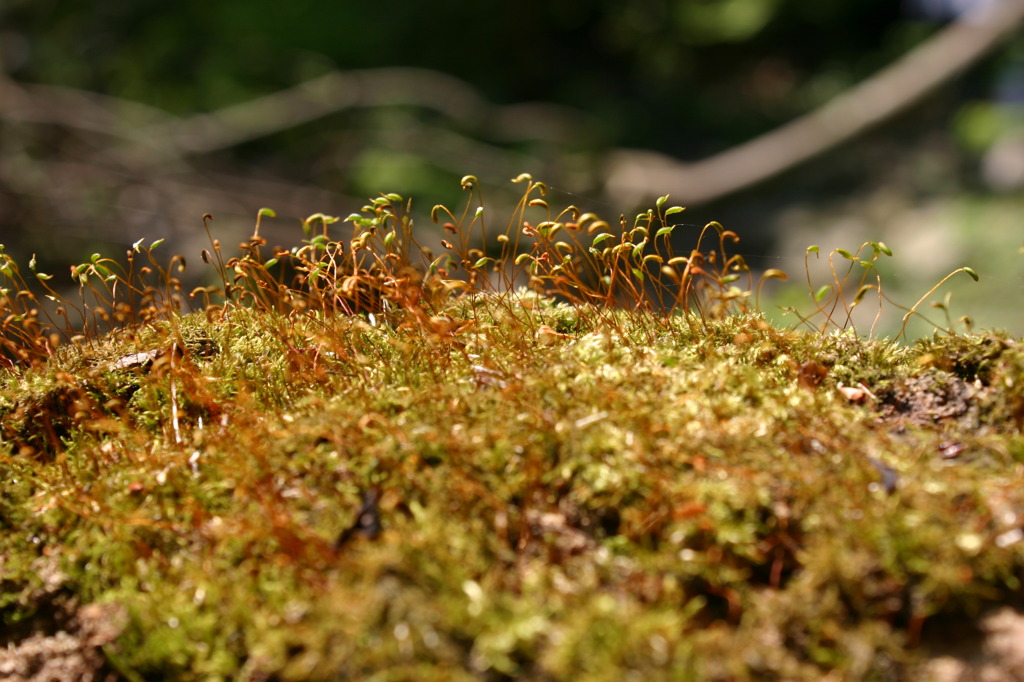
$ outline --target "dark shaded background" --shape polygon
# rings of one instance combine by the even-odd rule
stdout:
[[[525,171],[553,185],[552,204],[577,203],[613,216],[642,206],[623,206],[603,192],[601,169],[608,150],[640,147],[691,161],[720,152],[806,113],[900,57],[955,16],[954,2],[938,0],[634,0],[410,3],[394,0],[306,3],[254,0],[158,2],[154,0],[6,0],[0,7],[1,71],[15,84],[59,86],[113,98],[62,99],[64,91],[25,90],[45,104],[33,116],[0,112],[0,239],[20,260],[38,252],[41,266],[57,271],[93,252],[116,253],[140,238],[168,237],[174,248],[194,256],[205,243],[199,216],[208,211],[225,242],[248,235],[258,208],[272,206],[280,217],[266,228],[271,239],[290,246],[300,240],[299,219],[317,211],[344,216],[381,191],[411,195],[424,215],[434,203],[460,203],[458,180],[465,173],[479,176],[497,210],[515,194],[507,179]],[[961,194],[1016,196],[1020,177],[984,175],[985,155],[1017,133],[1024,64],[1024,39],[1017,38],[932,96],[883,126],[777,178],[683,214],[696,225],[716,218],[744,236],[747,251],[773,268],[786,222],[796,209],[811,220],[829,221],[881,192],[897,192],[908,204]],[[216,110],[285,89],[335,70],[362,74],[355,103],[326,116],[213,150],[170,152],[157,124]],[[383,67],[413,67],[427,71],[378,71]],[[652,198],[673,188],[651,188]],[[127,129],[151,140],[130,139]]]

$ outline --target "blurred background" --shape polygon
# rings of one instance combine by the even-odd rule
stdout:
[[[491,223],[503,225],[521,187],[507,181],[524,171],[549,184],[552,206],[573,204],[611,219],[646,208],[660,194],[688,207],[680,220],[695,227],[716,219],[744,239],[738,247],[755,269],[785,269],[791,282],[773,289],[770,305],[809,306],[804,270],[805,247],[820,245],[813,283],[828,283],[825,255],[836,246],[853,251],[865,240],[885,241],[896,255],[882,264],[883,285],[893,298],[907,307],[952,269],[968,264],[982,276],[978,284],[960,274],[929,299],[948,301],[953,319],[968,314],[977,326],[1024,332],[1024,32],[1019,31],[1024,0],[528,0],[515,3],[387,0],[308,3],[273,0],[103,0],[1,0],[0,5],[0,242],[23,264],[35,253],[41,269],[63,278],[69,266],[97,252],[117,256],[139,239],[167,238],[166,254],[184,253],[198,277],[198,252],[208,245],[200,216],[214,214],[213,233],[229,248],[251,234],[258,209],[270,206],[278,217],[262,223],[261,234],[282,247],[299,244],[302,218],[317,212],[345,217],[382,191],[412,197],[420,229],[434,230],[428,216],[433,204],[462,205],[459,178],[470,173],[480,178]],[[890,307],[880,332],[898,331],[902,311]]]

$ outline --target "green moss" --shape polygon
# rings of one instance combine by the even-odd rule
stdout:
[[[1024,503],[1020,342],[1000,334],[940,335],[909,346],[839,333],[779,329],[746,308],[725,277],[696,297],[693,310],[670,314],[642,298],[631,308],[583,289],[583,277],[559,292],[569,303],[521,291],[447,296],[452,281],[426,278],[409,294],[409,280],[381,279],[390,304],[370,313],[334,310],[307,285],[301,307],[274,301],[252,249],[230,272],[255,272],[246,285],[253,298],[187,316],[171,310],[108,335],[93,334],[24,369],[3,371],[0,434],[0,618],[21,633],[52,633],[88,602],[119,603],[129,616],[118,637],[104,645],[104,658],[124,677],[138,679],[751,679],[912,679],[917,636],[935,618],[968,617],[1019,595],[1024,554],[1018,511]],[[639,244],[595,256],[621,276]],[[378,238],[388,219],[383,198],[361,239]]]
[[[61,559],[62,585],[85,601],[118,601],[132,614],[126,630],[112,646],[120,666],[143,676],[230,680],[244,669],[296,679],[365,675],[385,668],[441,678],[453,674],[617,678],[627,674],[812,678],[836,668],[871,675],[907,655],[905,631],[913,620],[976,610],[1017,594],[1021,547],[998,540],[1015,527],[1005,515],[1020,504],[1019,438],[1012,423],[988,417],[984,435],[938,420],[909,431],[878,417],[878,405],[849,403],[836,389],[841,380],[881,390],[943,362],[959,375],[1000,388],[984,395],[985,415],[1004,415],[1018,395],[1006,382],[1021,362],[1011,339],[936,338],[910,348],[771,329],[755,318],[727,318],[697,343],[685,333],[663,335],[651,346],[597,330],[539,346],[525,325],[512,342],[509,330],[483,326],[463,338],[482,352],[468,359],[457,348],[412,342],[401,329],[365,329],[393,362],[356,369],[328,357],[307,382],[269,337],[277,322],[249,314],[245,328],[208,327],[219,354],[186,358],[188,375],[141,368],[130,378],[138,387],[124,406],[126,421],[117,432],[73,431],[53,459],[5,458],[5,612],[9,621],[37,617],[30,603],[40,588],[30,569],[40,550],[14,541],[33,524]],[[383,536],[334,549],[370,486],[380,489]],[[100,368],[122,349],[69,363],[30,383],[44,393],[78,361],[78,376],[116,385],[125,370]],[[818,386],[800,385],[800,364],[812,360],[829,368]],[[179,443],[169,427],[169,381],[178,380]],[[956,459],[943,460],[939,442],[956,437],[964,449]],[[899,480],[889,494],[874,462],[882,462]],[[330,333],[352,335],[351,321]]]

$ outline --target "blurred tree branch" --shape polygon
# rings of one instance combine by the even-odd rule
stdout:
[[[492,107],[462,81],[437,72],[411,68],[387,68],[364,71],[342,72],[334,71],[291,88],[212,112],[156,125],[145,131],[147,135],[166,140],[175,147],[190,153],[205,153],[226,148],[292,128],[343,110],[358,107],[410,105],[438,111],[453,121],[475,127],[485,120]]]
[[[416,120],[387,142],[397,151],[410,150],[456,173],[492,171],[515,174],[524,169],[543,174],[543,155],[518,143],[533,142],[561,157],[579,136],[581,115],[553,105],[537,104],[495,106],[462,81],[437,72],[413,68],[387,68],[329,73],[296,86],[209,113],[181,118],[148,106],[108,96],[66,88],[14,82],[0,74],[0,121],[13,125],[47,124],[69,132],[77,141],[58,150],[58,159],[41,160],[42,173],[33,180],[8,169],[0,179],[23,194],[45,194],[58,206],[71,188],[100,178],[110,187],[132,183],[149,184],[169,207],[179,192],[188,193],[190,211],[198,198],[208,204],[193,211],[197,216],[214,206],[239,206],[243,197],[277,201],[282,194],[309,203],[296,211],[309,210],[311,199],[331,193],[322,188],[257,177],[256,170],[234,165],[218,173],[210,170],[205,156],[355,108],[412,107],[441,114],[444,125]],[[625,205],[670,192],[683,203],[698,204],[742,190],[827,151],[904,110],[992,50],[1024,21],[1024,0],[1005,0],[980,4],[981,10],[965,15],[896,62],[816,110],[744,144],[700,161],[688,163],[655,152],[624,149],[607,151],[603,165],[590,165],[590,179]],[[246,185],[262,181],[261,191],[247,192]],[[273,186],[273,199],[263,192]]]
[[[437,72],[412,68],[383,68],[343,73],[336,71],[291,88],[205,114],[180,118],[158,109],[110,96],[63,87],[14,82],[0,74],[0,122],[55,126],[88,139],[89,154],[73,159],[36,159],[43,170],[70,163],[81,170],[82,164],[95,163],[93,171],[80,174],[82,179],[143,182],[191,186],[214,205],[238,204],[240,197],[229,197],[217,189],[227,183],[239,190],[253,169],[237,167],[219,174],[218,182],[206,181],[208,163],[197,163],[205,155],[275,134],[348,109],[410,106],[438,112],[455,125],[438,126],[413,121],[396,135],[403,148],[429,155],[433,163],[459,176],[469,171],[517,173],[524,167],[536,168],[542,161],[528,153],[481,142],[472,132],[486,132],[486,137],[496,140],[562,142],[578,127],[570,110],[544,103],[492,106],[464,82]],[[30,189],[31,180],[4,174],[9,184],[29,195],[59,191],[50,181]],[[324,189],[277,180],[273,183],[289,196],[325,195]],[[65,175],[61,187],[76,185]],[[91,139],[98,135],[111,139],[104,141]],[[67,157],[67,148],[58,154]]]
[[[464,81],[427,69],[394,67],[345,72],[333,71],[290,88],[201,115],[179,118],[152,107],[104,95],[55,86],[19,84],[0,76],[0,118],[36,123],[48,123],[119,138],[157,148],[174,155],[210,153],[290,129],[347,109],[405,105],[434,110],[467,130],[485,130],[496,138],[539,138],[552,141],[561,139],[575,126],[568,111],[558,106],[538,103],[500,106],[491,105]]]
[[[761,182],[828,151],[905,110],[987,54],[1003,40],[1019,29],[1024,17],[1024,0],[998,0],[976,3],[976,8],[888,67],[812,112],[750,141],[701,161],[685,163],[655,152],[619,149],[610,154],[605,166],[606,190],[621,201],[632,201],[671,191],[676,200],[689,204],[698,204],[721,198]]]

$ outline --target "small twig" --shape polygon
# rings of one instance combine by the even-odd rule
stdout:
[[[182,444],[179,426],[177,393],[176,387],[175,358],[176,354],[174,346],[170,353],[169,365],[170,369],[170,389],[171,401],[172,427],[176,444]]]

